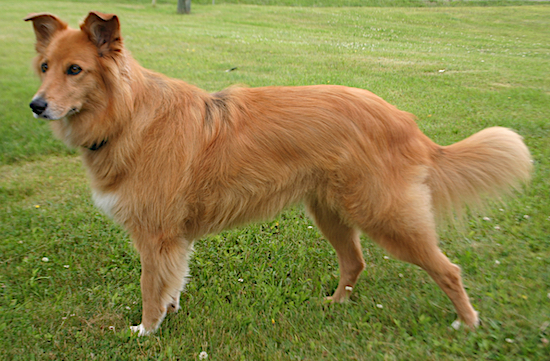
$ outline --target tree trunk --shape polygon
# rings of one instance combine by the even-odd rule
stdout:
[[[191,0],[178,0],[177,11],[177,13],[182,14],[189,14],[191,10]]]

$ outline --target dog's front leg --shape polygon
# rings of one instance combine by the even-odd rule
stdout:
[[[179,308],[179,296],[183,289],[188,271],[188,261],[192,248],[191,242],[176,238],[170,238],[163,236],[158,236],[148,240],[136,240],[136,246],[140,252],[142,268],[141,285],[143,309],[142,314],[142,321],[140,325],[131,327],[132,332],[137,332],[139,336],[147,335],[156,331],[165,317],[167,312],[176,312]]]

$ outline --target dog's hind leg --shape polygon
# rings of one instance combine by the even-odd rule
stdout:
[[[332,210],[327,206],[315,200],[311,200],[306,203],[308,212],[313,218],[318,227],[334,248],[337,254],[340,270],[340,278],[338,286],[332,297],[326,297],[333,302],[343,302],[349,299],[351,293],[361,273],[365,269],[365,264],[362,253],[358,231],[344,223],[338,213]]]
[[[138,332],[140,336],[149,334],[157,330],[164,318],[167,312],[176,312],[179,308],[179,297],[184,285],[188,269],[188,261],[192,248],[191,243],[180,239],[159,236],[136,242],[136,246],[140,254],[142,268],[141,285],[143,309],[142,314],[142,324],[130,327],[133,332]]]
[[[473,328],[478,326],[479,322],[477,312],[472,307],[467,294],[462,284],[461,271],[459,267],[451,262],[441,251],[437,246],[434,232],[418,232],[418,230],[412,231],[406,234],[395,232],[395,229],[388,232],[371,233],[371,237],[378,243],[379,243],[390,253],[397,258],[402,260],[419,266],[427,272],[447,295],[453,303],[460,318],[469,326]]]
[[[459,316],[467,325],[473,328],[479,325],[478,313],[472,307],[462,283],[460,268],[451,262],[441,251],[438,246],[438,242],[429,201],[429,192],[422,184],[413,191],[412,196],[402,195],[389,213],[374,223],[369,219],[369,227],[364,229],[367,234],[396,258],[420,266],[429,274],[452,301]]]

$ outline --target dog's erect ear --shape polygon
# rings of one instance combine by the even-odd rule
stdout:
[[[50,14],[44,13],[34,13],[29,15],[23,20],[28,21],[32,21],[35,32],[37,42],[36,45],[36,51],[40,53],[44,51],[47,46],[56,32],[67,28],[67,24],[59,19],[55,16]]]
[[[120,24],[117,16],[113,14],[105,14],[97,12],[90,12],[84,22],[81,26],[81,30],[87,34],[91,42],[95,44],[98,49],[99,55],[102,56],[111,51],[119,52],[122,47],[122,43],[120,35]]]

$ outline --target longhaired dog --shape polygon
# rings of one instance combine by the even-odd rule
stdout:
[[[124,47],[117,16],[91,12],[77,30],[72,28],[52,14],[31,14],[25,20],[33,22],[36,38],[36,68],[42,82],[30,105],[36,118],[49,120],[55,134],[69,146],[79,148],[91,182],[93,200],[98,207],[128,231],[141,257],[142,323],[131,328],[142,335],[156,331],[167,312],[178,310],[193,242],[208,234],[274,216],[288,205],[303,203],[320,230],[336,250],[340,269],[339,285],[329,300],[340,303],[348,298],[365,266],[358,234],[364,233],[396,258],[419,266],[427,272],[452,301],[461,320],[472,328],[480,323],[463,287],[460,270],[439,250],[435,222],[438,216],[479,201],[486,195],[499,196],[529,179],[532,166],[530,154],[521,137],[511,130],[499,127],[487,128],[451,146],[438,146],[419,130],[412,115],[398,109],[367,90],[328,85],[293,87],[232,88],[211,94],[180,80],[172,79],[141,67]]]

